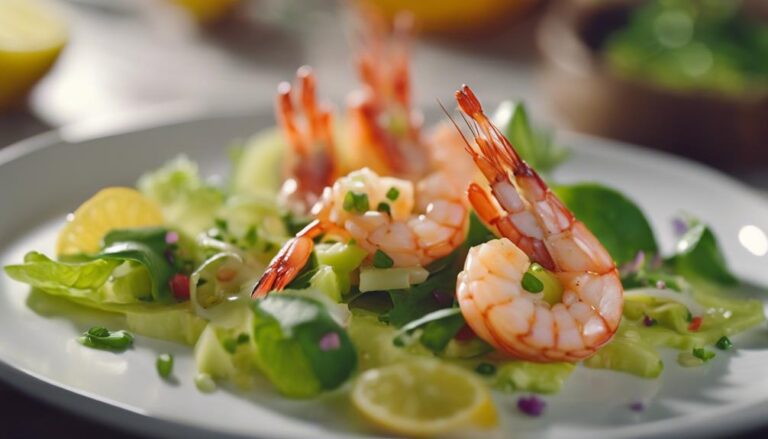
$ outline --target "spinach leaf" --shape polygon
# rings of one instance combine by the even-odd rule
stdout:
[[[167,303],[174,301],[169,284],[171,278],[177,271],[166,255],[170,248],[165,240],[168,230],[164,228],[138,228],[134,229],[125,229],[113,230],[104,237],[104,249],[92,259],[100,259],[137,262],[145,267],[150,276],[152,297],[154,302]]]
[[[619,265],[631,261],[639,251],[643,251],[647,254],[655,254],[658,249],[654,234],[648,221],[638,206],[619,192],[596,183],[579,183],[581,184],[558,186],[552,189],[557,195],[574,214],[578,220],[582,221],[600,241]]]
[[[427,348],[435,352],[442,352],[450,341],[466,323],[459,308],[453,307],[435,311],[409,323],[401,328],[395,336],[395,340],[400,340],[403,336],[412,332],[419,328],[424,327],[419,341]]]
[[[538,130],[532,126],[524,103],[520,102],[505,101],[500,104],[494,116],[495,123],[509,140],[523,159],[539,172],[546,173],[554,169],[570,155],[568,150],[554,143],[552,133],[548,131]]]
[[[251,304],[254,315],[253,337],[257,347],[257,362],[268,379],[284,394],[295,397],[310,397],[324,390],[336,388],[349,378],[357,366],[357,354],[345,330],[336,323],[321,303],[312,299],[284,293],[272,294]]]
[[[712,231],[703,224],[694,222],[676,244],[677,254],[673,257],[669,261],[678,273],[686,277],[694,277],[706,280],[725,286],[733,286],[738,284],[738,280],[729,270],[722,252]]]

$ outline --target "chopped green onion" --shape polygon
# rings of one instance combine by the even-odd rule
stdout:
[[[248,334],[243,332],[244,333],[240,333],[237,338],[237,344],[242,344],[247,343],[250,339],[249,335]]]
[[[716,347],[721,350],[728,350],[732,348],[733,344],[731,340],[726,336],[722,336],[716,343]]]
[[[173,367],[174,361],[174,357],[170,354],[166,353],[159,355],[156,361],[156,368],[159,375],[163,378],[167,378],[171,375]]]
[[[391,268],[394,264],[394,260],[384,252],[379,249],[377,249],[374,255],[373,259],[373,263],[374,267],[379,268]]]
[[[496,366],[492,364],[488,363],[480,363],[475,369],[476,372],[481,375],[488,376],[492,375],[496,373]]]
[[[692,352],[694,357],[698,358],[705,362],[709,361],[717,355],[714,352],[707,350],[703,348],[694,348]]]
[[[526,291],[533,293],[539,293],[543,291],[544,287],[543,282],[535,276],[529,272],[526,272],[523,276],[521,284]]]
[[[392,187],[387,191],[386,196],[386,198],[392,201],[394,201],[398,199],[400,193],[398,189],[396,187]]]
[[[222,345],[225,350],[230,354],[234,354],[237,348],[238,343],[236,339],[231,338],[227,338],[222,341]]]
[[[355,193],[349,190],[345,195],[342,206],[344,210],[350,212],[354,210],[360,213],[364,213],[368,211],[370,206],[369,203],[368,195],[364,193]]]
[[[105,328],[101,327],[92,327],[77,339],[82,345],[93,348],[106,350],[121,351],[128,349],[132,344],[134,339],[132,334],[123,330],[114,331],[112,332]]]
[[[693,316],[689,309],[688,311],[687,309],[686,321],[689,323],[692,322]]]
[[[377,207],[377,211],[388,214],[390,217],[391,215],[391,210],[390,205],[384,202],[380,202]]]
[[[225,220],[220,218],[216,218],[215,220],[214,218],[214,223],[217,228],[223,231],[227,231],[228,229],[228,222]]]

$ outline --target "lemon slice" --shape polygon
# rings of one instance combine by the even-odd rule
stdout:
[[[94,253],[100,250],[102,238],[111,230],[122,228],[145,227],[162,225],[164,221],[161,210],[157,204],[134,189],[121,187],[111,187],[102,190],[86,201],[68,218],[68,222],[59,233],[57,245],[57,252],[58,256],[85,253]]]
[[[7,108],[19,102],[39,79],[43,77],[54,63],[67,41],[67,27],[63,20],[55,14],[47,3],[36,0],[0,0],[0,110]]]
[[[474,426],[489,427],[497,424],[496,411],[486,385],[472,373],[461,368],[430,359],[419,359],[367,371],[359,377],[352,391],[352,401],[356,408],[373,423],[389,432],[409,436],[433,436]]]

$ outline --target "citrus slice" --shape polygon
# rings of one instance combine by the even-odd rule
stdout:
[[[111,230],[122,228],[145,227],[162,225],[164,221],[162,213],[158,205],[134,189],[121,187],[110,187],[100,191],[81,205],[74,213],[68,217],[68,222],[59,233],[57,245],[57,252],[58,256],[85,253],[94,253],[100,250],[102,238]]]
[[[370,370],[359,377],[352,391],[352,401],[356,408],[373,423],[389,432],[409,436],[433,436],[474,426],[489,427],[497,424],[496,411],[486,385],[472,373],[462,368],[430,359],[418,359]]]
[[[10,107],[20,101],[32,87],[50,68],[67,42],[67,28],[65,23],[51,8],[47,3],[37,0],[0,0],[0,73],[0,110]]]

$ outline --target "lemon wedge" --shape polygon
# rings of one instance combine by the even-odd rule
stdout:
[[[36,0],[0,0],[0,111],[18,104],[26,95],[38,80],[46,74],[56,60],[67,41],[67,27],[63,20],[50,10],[46,3]]]
[[[472,427],[491,427],[497,424],[496,410],[487,387],[479,378],[467,370],[431,359],[418,359],[366,371],[357,379],[351,395],[354,406],[374,424],[391,433],[409,436],[434,436]]]
[[[56,251],[59,256],[86,253],[94,253],[100,251],[102,238],[111,230],[122,228],[146,227],[162,225],[164,221],[162,213],[158,205],[134,189],[121,187],[111,187],[102,190],[86,201],[68,218],[68,222],[60,232],[58,238]]]

